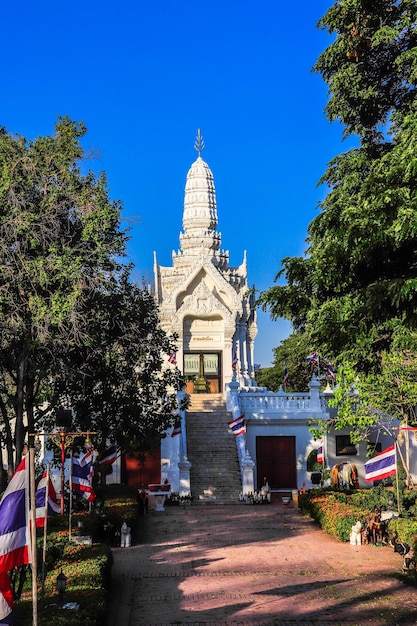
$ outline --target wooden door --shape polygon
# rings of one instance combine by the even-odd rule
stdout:
[[[137,455],[125,455],[125,459],[127,483],[129,486],[139,489],[147,489],[149,484],[159,484],[161,481],[161,457],[160,448],[158,448],[152,452],[146,454],[144,461],[140,460]]]
[[[256,440],[257,480],[257,485],[258,489],[263,485],[265,477],[268,482],[271,489],[292,489],[297,488],[295,446],[295,436],[258,436]]]

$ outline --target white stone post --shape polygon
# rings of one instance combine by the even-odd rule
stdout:
[[[229,394],[228,405],[227,407],[228,411],[232,412],[233,417],[237,417],[239,416],[238,412],[240,412],[239,401],[238,395],[239,385],[238,381],[234,378],[228,385],[229,389]]]
[[[241,464],[242,476],[242,491],[244,496],[255,491],[254,486],[254,473],[255,463],[251,458],[248,451],[247,449]]]
[[[181,417],[180,449],[179,454],[180,459],[178,463],[179,475],[179,495],[182,496],[187,495],[191,493],[190,472],[192,464],[188,459],[187,452],[186,427],[186,411],[180,409],[179,413]],[[182,390],[177,393],[177,399],[179,406],[185,395],[184,390]]]
[[[179,471],[179,495],[183,496],[191,494],[190,471],[192,464],[188,459],[183,459],[178,463]]]
[[[313,374],[312,378],[309,384],[310,394],[310,410],[321,410],[320,397],[320,383],[315,374]]]

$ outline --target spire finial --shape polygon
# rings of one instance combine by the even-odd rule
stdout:
[[[197,151],[199,156],[200,156],[205,147],[204,141],[201,135],[200,128],[198,128],[198,131],[196,139],[194,145],[195,150]]]

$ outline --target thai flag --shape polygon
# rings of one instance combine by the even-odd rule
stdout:
[[[177,364],[176,353],[175,351],[172,351],[168,359],[168,362],[171,364],[175,365]]]
[[[12,611],[14,604],[14,598],[9,577],[7,573],[3,572],[0,575],[0,624],[3,625],[13,626],[13,618]]]
[[[323,464],[324,462],[324,455],[323,442],[321,442],[321,443],[317,450],[317,462]]]
[[[313,353],[306,357],[307,363],[317,363],[318,359],[318,353],[319,352],[315,351]]]
[[[17,468],[4,493],[0,503],[0,573],[7,572],[18,566],[26,564],[30,562],[30,544],[28,518],[28,505],[27,507],[29,488],[29,471],[26,465],[26,457],[24,457]]]
[[[73,490],[84,498],[89,502],[93,502],[96,496],[92,486],[93,470],[93,457],[90,449],[83,457],[79,458],[73,457],[72,462],[72,478]]]
[[[116,460],[118,456],[118,448],[116,443],[109,446],[102,451],[99,457],[98,461],[100,465],[108,465],[113,464]]]
[[[235,372],[237,368],[237,364],[238,362],[236,350],[234,350],[232,356],[232,370]]]
[[[181,434],[182,430],[181,429],[181,422],[177,422],[175,425],[171,434],[171,437],[174,437]]]
[[[232,431],[235,436],[237,436],[246,432],[246,427],[244,421],[244,414],[243,414],[238,417],[228,422],[228,426]]]
[[[397,469],[396,464],[396,456],[395,445],[392,445],[381,453],[364,464],[365,474],[365,481],[372,481],[381,480],[389,476],[396,474]]]
[[[90,466],[92,467],[92,465],[94,461],[94,446],[91,446],[87,452],[81,457],[78,460],[81,466],[81,467]]]
[[[289,386],[290,382],[288,371],[286,366],[284,366],[284,385],[285,387]]]
[[[331,363],[328,363],[328,374],[330,378],[334,381],[336,380],[336,377],[333,366]]]
[[[36,527],[44,527],[46,516],[55,513],[60,513],[60,506],[58,503],[55,489],[51,480],[47,475],[46,469],[38,485],[35,495],[36,517]]]

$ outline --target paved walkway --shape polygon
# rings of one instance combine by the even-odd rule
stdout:
[[[415,589],[397,580],[394,574],[401,572],[402,560],[391,548],[379,546],[353,546],[338,541],[320,530],[314,522],[303,516],[295,509],[273,504],[260,506],[230,505],[193,505],[185,507],[167,507],[164,512],[151,511],[141,519],[141,528],[134,544],[130,549],[114,548],[112,601],[106,626],[217,625],[325,626],[336,625],[375,626],[417,623],[417,594]]]

